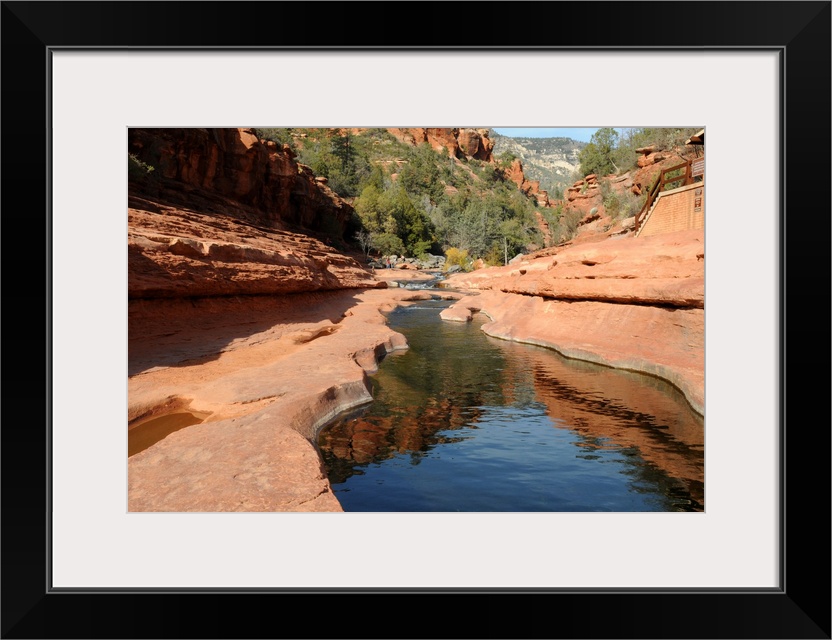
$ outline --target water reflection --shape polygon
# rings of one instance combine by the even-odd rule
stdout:
[[[390,325],[407,336],[410,349],[387,357],[373,380],[375,401],[366,409],[336,422],[321,433],[319,442],[331,483],[346,511],[700,511],[704,505],[702,421],[671,386],[658,379],[561,358],[551,350],[488,338],[480,330],[482,316],[467,324],[442,322],[437,313],[450,303],[437,300],[390,313]]]

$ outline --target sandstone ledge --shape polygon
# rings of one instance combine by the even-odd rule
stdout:
[[[327,479],[315,442],[319,429],[339,413],[371,401],[366,375],[376,370],[378,360],[391,350],[407,348],[404,337],[388,328],[380,311],[431,295],[394,288],[241,299],[171,300],[137,300],[130,303],[130,376],[128,382],[130,428],[135,428],[150,418],[176,408],[210,414],[204,422],[176,431],[152,446],[128,458],[128,511],[294,511],[342,511]]]
[[[702,230],[671,233],[643,238],[609,238],[599,242],[542,250],[540,256],[524,256],[517,263],[449,276],[442,285],[459,289],[492,290],[564,300],[591,300],[613,303],[656,305],[680,308],[704,308],[704,234]]]
[[[187,208],[164,205],[134,198],[128,210],[128,294],[130,299],[189,298],[250,295],[276,295],[350,288],[362,289],[387,286],[353,258],[310,236],[277,228],[266,228],[219,214],[207,215]]]

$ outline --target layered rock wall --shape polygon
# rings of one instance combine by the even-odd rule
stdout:
[[[150,174],[133,173],[129,185],[128,216],[128,294],[131,299],[257,295],[268,295],[383,286],[356,260],[338,250],[353,210],[307,167],[296,162],[292,150],[269,142],[261,143],[249,129],[130,129],[129,152],[154,170]]]
[[[280,147],[272,142],[260,142],[250,129],[234,128],[173,128],[169,129],[129,129],[128,134],[128,150],[143,162],[153,167],[154,171],[147,180],[131,181],[131,191],[150,198],[207,212],[223,213],[271,227],[289,226],[339,237],[343,235],[352,214],[352,207],[339,197],[305,165],[298,164],[288,146]]]
[[[202,213],[188,209],[164,205],[133,197],[128,212],[128,294],[131,299],[264,295],[385,286],[353,258],[313,237],[287,231],[265,229],[229,216]]]

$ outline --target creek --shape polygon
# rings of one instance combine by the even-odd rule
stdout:
[[[318,442],[333,490],[346,512],[635,512],[704,511],[704,425],[702,417],[691,409],[680,392],[665,381],[639,373],[618,370],[562,357],[554,350],[487,337],[480,328],[489,319],[478,313],[471,323],[443,322],[438,313],[453,302],[429,299],[388,313],[389,326],[407,337],[409,349],[388,355],[371,378],[373,402],[322,429]]]

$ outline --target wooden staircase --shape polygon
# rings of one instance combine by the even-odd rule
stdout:
[[[682,163],[663,170],[656,181],[649,190],[647,198],[641,209],[635,216],[634,230],[634,234],[637,235],[655,205],[657,199],[660,192],[668,190],[668,185],[682,182],[677,186],[684,186],[694,183],[694,178],[692,168],[693,160],[688,160]],[[678,175],[672,176],[670,174],[680,170],[684,170]],[[702,160],[698,158],[697,161]]]

